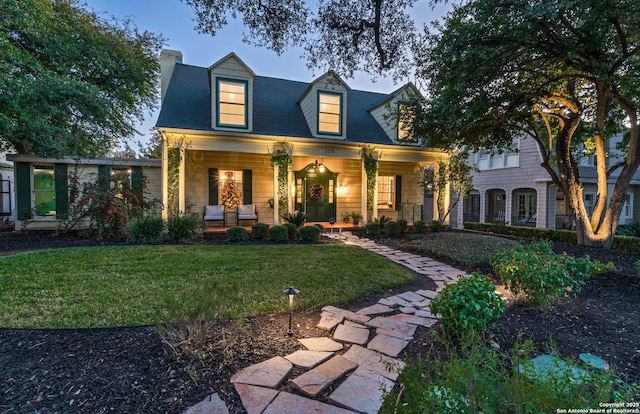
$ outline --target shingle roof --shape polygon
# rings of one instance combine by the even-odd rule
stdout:
[[[266,77],[256,76],[254,82],[253,113],[253,134],[307,138],[313,137],[298,101],[310,83]],[[156,127],[187,129],[202,131],[214,131],[211,126],[211,95],[207,69],[190,65],[176,64],[157,122]],[[354,90],[348,90],[347,95],[347,141],[372,144],[393,144],[382,128],[368,111],[378,103],[387,99],[389,95],[378,93]]]

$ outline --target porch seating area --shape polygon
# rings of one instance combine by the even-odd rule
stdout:
[[[235,220],[228,219],[229,215],[229,211],[225,211],[225,207],[222,205],[208,205],[204,206],[203,219],[207,223],[210,228],[212,226],[226,228],[235,225],[244,225],[258,223],[258,214],[255,205],[251,204],[249,205],[239,205],[234,213],[233,211]]]

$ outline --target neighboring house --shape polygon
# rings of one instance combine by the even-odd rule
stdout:
[[[550,176],[541,166],[542,156],[535,141],[530,138],[515,138],[511,149],[502,153],[483,151],[472,155],[468,161],[478,169],[473,175],[473,190],[470,197],[463,200],[458,209],[457,223],[461,228],[462,222],[500,222],[508,224],[561,229],[571,228],[575,223],[562,192],[551,180]],[[593,155],[585,156],[578,159],[583,186],[584,198],[587,209],[593,208],[595,202],[596,186],[596,171]],[[640,218],[640,180],[640,173],[637,172],[629,187],[619,224],[637,222]],[[610,146],[606,150],[611,157],[616,154],[615,145],[617,141],[614,137],[606,143]],[[612,191],[617,174],[609,178],[609,192]],[[615,162],[616,158],[611,158],[609,162]]]
[[[13,163],[6,161],[6,153],[0,153],[0,222],[13,222],[15,219],[15,209],[13,208],[14,192],[14,180]],[[3,228],[2,223],[0,223],[0,228]]]
[[[166,206],[176,197],[179,211],[191,210],[201,213],[206,205],[220,205],[225,179],[233,177],[242,203],[256,206],[260,223],[279,223],[284,209],[278,210],[278,188],[277,169],[271,167],[272,154],[280,148],[290,151],[292,162],[286,185],[287,211],[303,210],[311,221],[326,222],[352,210],[366,215],[366,178],[361,151],[366,147],[373,150],[378,159],[377,183],[373,215],[365,220],[384,215],[396,219],[418,220],[422,218],[423,192],[420,184],[423,168],[449,158],[443,152],[422,147],[420,140],[407,136],[397,119],[389,117],[410,93],[417,93],[413,84],[408,84],[389,94],[353,90],[332,70],[309,83],[258,76],[232,52],[208,68],[183,64],[181,52],[165,50],[161,54],[162,105],[156,127],[163,137],[163,201]],[[179,148],[179,166],[170,166],[167,154],[170,148]],[[168,171],[178,170],[177,188],[169,195]]]
[[[161,188],[161,159],[126,159],[104,158],[75,160],[71,159],[50,159],[21,155],[7,155],[8,160],[13,161],[15,172],[15,230],[21,229],[24,223],[27,229],[48,230],[60,229],[61,221],[67,214],[69,210],[69,187],[71,178],[77,174],[80,181],[97,180],[99,176],[110,176],[115,174],[129,180],[132,189],[142,188],[141,184],[144,176],[146,184],[144,195],[148,199],[160,199],[162,193]]]

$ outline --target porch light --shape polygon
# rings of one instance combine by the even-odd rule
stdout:
[[[346,188],[344,184],[339,184],[338,189],[338,194],[340,195],[344,195],[346,192]]]
[[[323,173],[325,172],[325,168],[324,164],[320,163],[319,164],[317,160],[315,162],[314,168],[315,166],[315,170],[320,171],[318,172]]]
[[[292,286],[282,292],[289,297],[289,328],[287,333],[288,337],[293,335],[292,328],[292,314],[294,298],[295,295],[299,294],[299,291],[295,289]]]

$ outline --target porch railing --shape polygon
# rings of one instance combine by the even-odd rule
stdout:
[[[423,205],[414,203],[402,203],[398,212],[398,219],[403,219],[409,222],[414,222],[419,220],[423,220]]]

